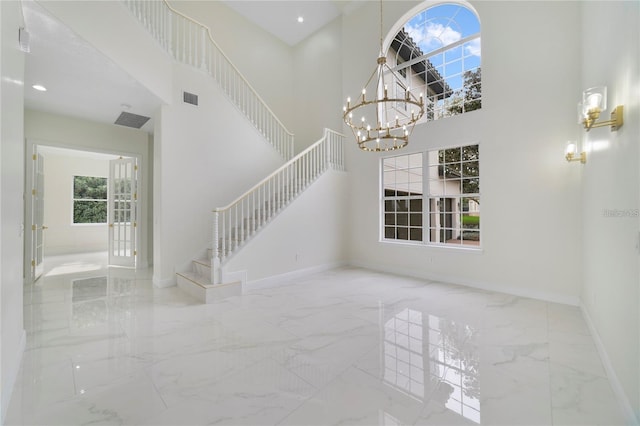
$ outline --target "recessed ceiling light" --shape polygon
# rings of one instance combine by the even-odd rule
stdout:
[[[32,87],[34,89],[40,91],[47,91],[46,87],[43,86],[38,84],[34,84]]]
[[[304,21],[304,17],[302,16],[298,16],[297,21],[299,23],[303,23]]]

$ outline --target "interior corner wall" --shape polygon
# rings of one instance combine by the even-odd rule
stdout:
[[[107,223],[97,224],[73,224],[73,176],[109,177],[109,160],[56,154],[46,152],[44,162],[44,195],[44,223],[47,227],[44,251],[45,256],[78,253],[108,251],[108,227]]]
[[[580,266],[580,164],[567,164],[562,153],[567,140],[576,137],[578,131],[575,116],[581,48],[579,2],[523,2],[479,1],[471,3],[480,17],[482,50],[482,109],[461,115],[426,123],[415,128],[408,147],[397,153],[378,154],[359,151],[354,143],[347,143],[347,169],[353,171],[350,175],[350,238],[349,255],[351,263],[376,269],[577,305],[579,301],[581,281]],[[481,178],[481,251],[388,243],[380,242],[380,158],[476,143],[480,144]],[[357,94],[375,66],[379,37],[361,29],[378,20],[378,5],[366,1],[356,14],[343,16],[343,99]],[[384,14],[385,32],[414,7],[417,2],[387,2]],[[540,22],[544,22],[545,31],[540,31]]]
[[[23,323],[23,246],[24,224],[23,220],[24,172],[23,96],[24,80],[24,53],[19,49],[18,38],[18,30],[24,23],[20,1],[1,1],[0,6],[0,196],[0,423],[4,420],[18,372],[25,345],[25,335]]]
[[[294,101],[293,92],[293,68],[291,47],[251,22],[220,1],[203,1],[181,0],[171,2],[172,7],[189,17],[195,19],[210,29],[213,38],[234,65],[242,74],[283,124],[291,131],[294,117],[293,108]]]
[[[140,168],[142,172],[141,179],[141,193],[145,195],[140,197],[141,215],[147,216],[152,205],[148,195],[152,187],[153,165],[149,157],[149,146],[152,142],[148,133],[144,131],[116,125],[95,122],[77,118],[33,110],[24,110],[24,136],[26,140],[26,151],[31,153],[35,144],[48,145],[57,147],[116,154],[133,157],[139,157],[141,161]],[[149,262],[149,254],[153,236],[148,227],[141,226],[140,266],[145,267]],[[26,252],[31,252],[28,246]]]
[[[342,55],[341,51],[342,39],[342,22],[340,16],[322,28],[294,47],[294,69],[295,117],[293,130],[295,134],[295,152],[300,152],[320,139],[324,128],[329,128],[336,131],[341,132],[343,123],[341,114],[342,108],[341,98],[342,94]]]
[[[174,100],[172,104],[163,106],[156,128],[154,144],[155,179],[154,184],[154,285],[161,287],[175,285],[175,272],[183,271],[190,267],[191,260],[201,258],[212,242],[213,209],[227,205],[271,173],[284,162],[272,145],[267,142],[245,116],[233,105],[210,77],[202,72],[179,64],[174,64]],[[198,95],[198,106],[184,103],[182,99],[183,90]]]
[[[639,256],[640,160],[639,138],[640,132],[640,3],[621,1],[582,2],[582,75],[581,86],[573,99],[579,99],[581,91],[590,87],[606,85],[608,89],[607,110],[602,118],[608,120],[609,112],[617,105],[624,105],[624,125],[614,133],[609,127],[597,128],[583,134],[585,147],[589,150],[587,163],[583,166],[582,190],[584,287],[582,293],[583,306],[597,333],[618,381],[613,387],[620,386],[629,402],[628,412],[635,412],[635,422],[640,424],[640,281]]]

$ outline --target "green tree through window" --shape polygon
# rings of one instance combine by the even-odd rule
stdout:
[[[73,224],[101,223],[107,223],[107,196],[108,192],[107,185],[107,178],[102,177],[80,176],[74,176],[73,195]]]

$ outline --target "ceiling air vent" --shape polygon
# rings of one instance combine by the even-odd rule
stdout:
[[[183,99],[185,103],[188,103],[197,106],[198,104],[198,95],[187,92],[183,92]]]
[[[139,129],[151,118],[149,117],[143,116],[123,111],[116,120],[114,124]]]

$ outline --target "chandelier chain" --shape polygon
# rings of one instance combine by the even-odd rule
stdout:
[[[424,98],[422,93],[417,97],[405,83],[402,78],[391,69],[387,63],[387,56],[383,50],[383,0],[380,0],[379,10],[380,14],[379,19],[380,32],[379,45],[380,49],[376,67],[364,86],[361,95],[352,100],[349,96],[343,110],[343,120],[352,130],[359,148],[365,151],[375,152],[396,150],[404,147],[408,144],[409,136],[415,125],[424,114],[425,110]]]
[[[382,56],[383,52],[383,7],[382,0],[380,0],[380,53]]]

